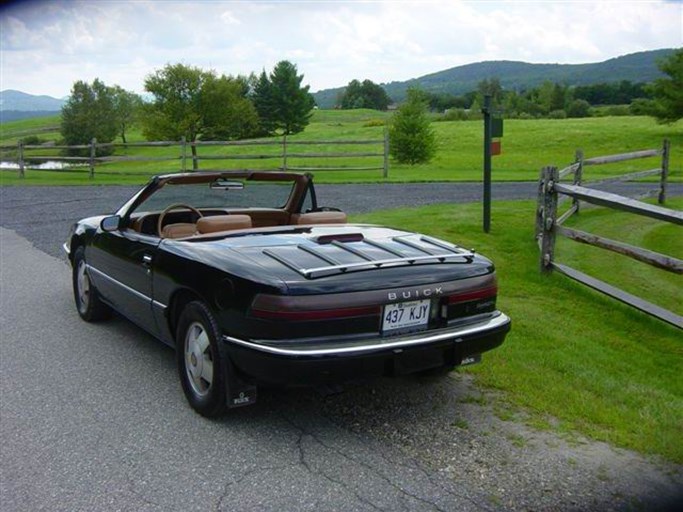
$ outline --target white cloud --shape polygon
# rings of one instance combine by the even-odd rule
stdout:
[[[296,63],[313,90],[344,85],[354,78],[385,82],[408,79],[459,65],[484,60],[515,60],[568,63],[595,62],[631,52],[683,45],[682,23],[683,4],[670,2],[627,0],[623,1],[491,2],[457,1],[328,2],[128,1],[118,0],[100,1],[22,1],[0,9],[0,89],[11,88],[59,97],[67,95],[74,81],[100,79],[141,93],[145,76],[168,63],[181,62],[230,74],[245,74],[271,68],[278,60],[289,59]]]

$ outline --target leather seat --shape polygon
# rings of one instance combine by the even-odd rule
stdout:
[[[299,214],[293,214],[291,217],[291,224],[300,225],[323,224],[343,224],[347,222],[347,217],[346,213],[337,211],[321,211],[319,212],[314,212]]]
[[[197,233],[197,226],[193,223],[175,223],[173,224],[169,224],[163,227],[161,235],[162,238],[181,238],[191,236]]]
[[[242,229],[248,229],[252,227],[252,219],[247,215],[236,214],[232,215],[226,215],[206,216],[198,219],[196,227],[198,233],[203,234]]]

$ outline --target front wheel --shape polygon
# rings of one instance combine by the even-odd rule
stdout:
[[[184,393],[191,406],[200,414],[207,417],[214,417],[223,414],[226,409],[226,399],[225,380],[223,360],[218,342],[220,337],[218,327],[213,315],[206,305],[199,301],[195,301],[188,304],[180,315],[176,337],[176,354],[179,376]]]
[[[101,301],[99,294],[97,290],[90,279],[85,258],[85,252],[83,247],[79,247],[75,252],[73,262],[72,280],[75,303],[79,314],[83,320],[90,322],[107,319],[111,314],[111,308]]]

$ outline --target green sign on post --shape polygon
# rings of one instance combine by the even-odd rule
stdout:
[[[492,138],[498,138],[503,136],[503,119],[498,117],[493,117],[493,113],[491,107],[491,96],[487,94],[484,98],[484,105],[482,109],[484,116],[484,153],[483,186],[483,231],[488,234],[490,230],[491,214],[491,156],[500,154],[501,150],[500,141],[493,142]]]
[[[501,118],[491,117],[491,138],[498,138],[503,136],[503,119]]]

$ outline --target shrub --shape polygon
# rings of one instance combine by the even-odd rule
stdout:
[[[385,120],[381,119],[370,119],[363,124],[363,127],[382,127],[386,124]]]
[[[435,133],[430,125],[430,121],[427,115],[427,102],[420,90],[409,89],[407,100],[393,116],[389,131],[391,156],[400,163],[416,164],[428,162],[434,156],[436,149]]]
[[[452,108],[446,110],[441,116],[437,117],[436,121],[454,121],[469,120],[469,113],[465,109],[459,108]]]
[[[567,117],[574,118],[583,118],[591,116],[591,108],[589,103],[586,100],[578,99],[571,102],[567,109]]]
[[[48,141],[45,140],[40,138],[39,136],[35,135],[30,135],[25,137],[20,140],[21,144],[25,146],[28,145],[41,145]]]

